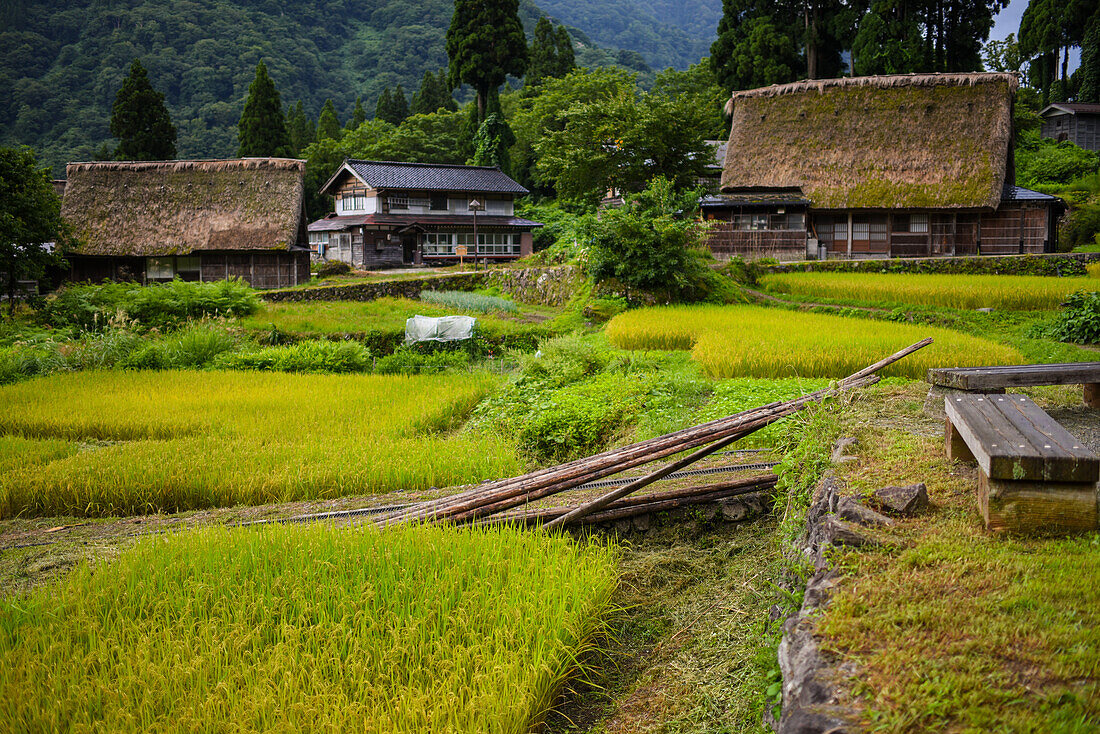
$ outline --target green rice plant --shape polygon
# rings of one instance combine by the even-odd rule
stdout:
[[[769,274],[760,281],[769,290],[806,299],[818,298],[835,301],[945,307],[961,309],[990,308],[1015,311],[1048,310],[1057,308],[1069,293],[1088,287],[1088,277],[1058,277],[990,275],[853,273],[800,272]]]
[[[0,600],[0,719],[12,731],[366,731],[384,734],[435,732],[527,732],[546,714],[567,676],[604,626],[617,578],[615,551],[595,544],[579,545],[568,538],[513,529],[463,530],[417,525],[388,529],[277,525],[262,528],[202,529],[141,541],[110,564],[81,568],[23,598]]]
[[[292,345],[222,353],[212,362],[216,368],[223,369],[326,373],[350,373],[371,371],[370,351],[360,343],[353,341],[336,342],[322,341],[306,341]]]
[[[679,306],[636,310],[619,315],[608,324],[606,332],[613,345],[626,349],[691,349],[693,357],[712,378],[746,377],[842,377],[930,335],[936,342],[884,370],[883,374],[920,379],[928,368],[1020,363],[1022,357],[1017,350],[991,341],[942,328],[750,306]]]
[[[514,438],[450,433],[498,383],[495,377],[479,373],[450,376],[302,375],[271,372],[141,372],[113,371],[66,373],[0,388],[0,436],[109,442],[97,448],[35,468],[0,473],[0,516],[74,514],[87,516],[141,513],[325,498],[469,483],[518,473],[523,467],[514,449]]]
[[[420,300],[426,302],[460,310],[486,313],[491,312],[499,312],[510,313],[519,311],[517,305],[513,302],[503,298],[462,291],[435,291],[428,290],[420,292]]]
[[[44,464],[76,454],[80,450],[77,444],[69,441],[53,439],[40,440],[30,439],[13,436],[0,436],[0,472],[6,472]]]
[[[375,371],[380,374],[418,374],[422,372],[437,372],[448,369],[458,369],[467,367],[470,363],[470,353],[462,350],[446,350],[442,349],[424,352],[409,348],[401,347],[392,354],[377,360],[375,367]]]

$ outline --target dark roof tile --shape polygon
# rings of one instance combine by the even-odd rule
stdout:
[[[445,191],[463,191],[487,193],[507,193],[523,195],[529,191],[495,167],[354,160],[347,160],[348,164],[360,178],[373,188],[382,189],[411,189]]]

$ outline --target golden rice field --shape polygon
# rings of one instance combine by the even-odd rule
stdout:
[[[803,298],[816,298],[839,301],[945,307],[961,309],[988,308],[1025,311],[1057,309],[1067,295],[1082,289],[1096,290],[1096,282],[1088,277],[1064,277],[989,275],[962,275],[804,272],[769,274],[760,280],[768,290]]]
[[[525,732],[547,712],[560,686],[603,623],[617,575],[613,550],[576,544],[566,537],[511,529],[461,530],[422,526],[381,530],[312,525],[200,530],[144,540],[113,562],[91,570],[87,565],[23,598],[0,598],[0,718],[6,731],[234,732]]]
[[[921,379],[928,368],[1019,363],[1023,358],[1017,350],[984,339],[941,328],[751,306],[680,306],[639,309],[618,315],[605,328],[612,345],[625,349],[689,350],[711,378],[748,377],[843,377],[926,337],[932,336],[936,342],[884,370],[881,374]]]
[[[128,514],[311,499],[446,486],[514,474],[523,468],[512,446],[497,438],[449,433],[497,383],[492,376],[299,375],[282,373],[161,371],[65,373],[0,388],[0,462],[11,469],[0,472],[0,516],[69,514],[86,516]],[[79,442],[79,452],[57,441]]]

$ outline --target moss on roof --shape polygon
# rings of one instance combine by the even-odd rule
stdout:
[[[62,213],[72,227],[79,244],[72,252],[89,255],[128,255],[153,256],[217,250],[241,251],[286,249],[291,245],[301,245],[299,232],[303,232],[304,160],[252,158],[208,161],[69,163]]]
[[[1012,131],[1011,114],[1015,77],[1007,74],[959,74],[859,78],[797,83],[735,93],[731,99],[733,122],[722,180],[722,190],[732,191],[759,188],[799,187],[818,209],[871,208],[995,208],[999,203],[1006,175]]]

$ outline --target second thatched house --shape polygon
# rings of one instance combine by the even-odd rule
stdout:
[[[719,256],[771,256],[785,260],[822,257],[872,257],[1034,253],[1054,250],[1060,199],[1014,186],[1012,107],[1017,80],[1013,74],[975,73],[859,77],[799,82],[734,93],[727,107],[733,118],[719,194],[703,200],[704,217],[715,222],[709,246]]]
[[[309,280],[309,254],[304,211],[304,160],[251,158],[230,160],[69,163],[62,210],[78,244],[66,253],[72,281],[132,280],[144,283],[180,279],[210,281],[239,277],[258,289],[291,286]]]

